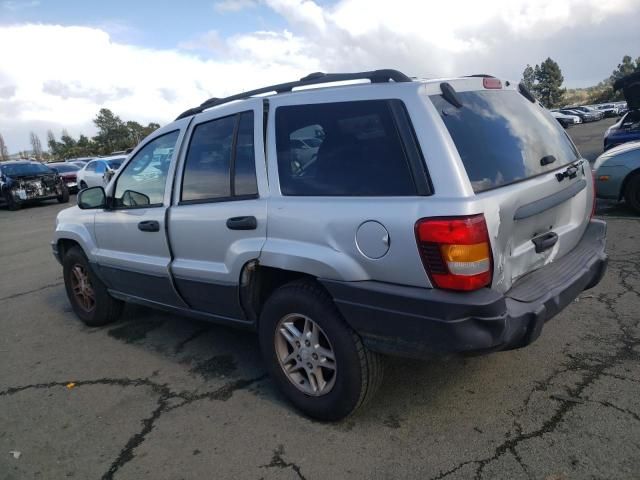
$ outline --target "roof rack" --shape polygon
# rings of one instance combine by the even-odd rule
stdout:
[[[304,77],[297,81],[273,85],[245,92],[222,98],[210,98],[197,107],[192,108],[179,115],[176,119],[177,120],[202,112],[206,109],[233,101],[243,99],[262,94],[274,92],[279,93],[290,92],[293,88],[311,85],[356,80],[368,79],[372,83],[383,83],[392,81],[397,82],[412,82],[411,78],[401,72],[391,69],[378,70],[352,73],[337,73],[329,74],[321,72],[314,72]]]

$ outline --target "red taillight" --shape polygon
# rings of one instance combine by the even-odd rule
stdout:
[[[437,218],[427,218],[419,220],[415,225],[416,238],[421,257],[425,268],[434,285],[439,288],[466,291],[479,289],[490,284],[492,277],[492,263],[489,236],[484,216],[481,214],[467,217]]]
[[[487,77],[483,78],[483,87],[486,89],[501,89],[502,87],[501,80],[494,78]]]

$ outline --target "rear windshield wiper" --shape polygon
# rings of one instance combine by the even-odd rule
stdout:
[[[523,83],[519,83],[518,88],[519,92],[532,103],[536,103],[536,99],[535,98],[531,93],[525,86]]]
[[[457,108],[461,108],[463,105],[457,93],[451,85],[446,82],[440,83],[440,87],[443,98],[452,105]]]

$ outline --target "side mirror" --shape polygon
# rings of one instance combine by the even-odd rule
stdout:
[[[122,196],[122,205],[129,207],[145,206],[150,205],[150,198],[146,195],[139,192],[134,191],[130,190],[126,190]]]
[[[100,186],[85,189],[80,191],[77,196],[78,207],[81,209],[97,209],[106,207],[106,194],[104,188]]]

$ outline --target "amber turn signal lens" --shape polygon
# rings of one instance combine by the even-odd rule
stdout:
[[[443,258],[446,262],[473,262],[489,259],[489,248],[486,242],[481,243],[466,245],[441,245],[441,251]]]

